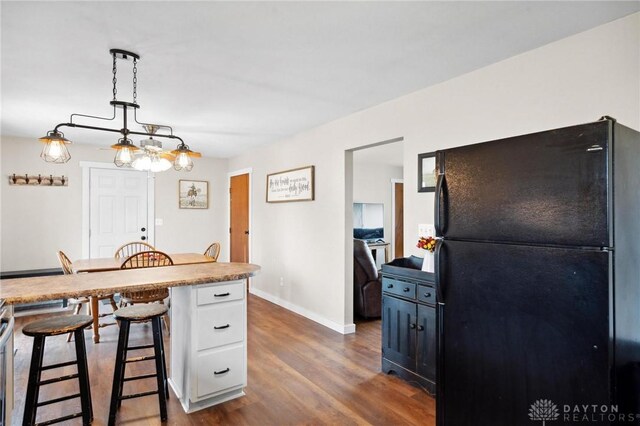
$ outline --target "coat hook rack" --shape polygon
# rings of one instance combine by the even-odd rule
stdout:
[[[44,175],[40,174],[36,175],[22,174],[22,175],[13,173],[15,174],[9,175],[9,185],[20,185],[43,186],[68,186],[69,178],[63,175],[62,176]]]

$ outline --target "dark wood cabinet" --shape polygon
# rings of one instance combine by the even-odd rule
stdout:
[[[408,274],[404,274],[402,268],[386,268],[383,264],[382,277],[382,372],[396,374],[405,380],[416,383],[428,390],[431,394],[435,394],[436,371],[436,292],[432,274],[411,270]]]

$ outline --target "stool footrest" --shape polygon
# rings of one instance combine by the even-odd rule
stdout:
[[[127,349],[128,351],[133,350],[150,349],[154,348],[154,344],[150,344],[148,345],[135,346],[127,347]]]
[[[73,360],[75,361],[70,361],[62,363],[47,365],[49,366],[43,366],[41,369],[42,371],[61,367],[63,367],[73,365],[77,365],[78,360]]]
[[[123,381],[141,380],[142,379],[154,378],[157,377],[157,374],[145,374],[147,375],[143,375],[128,377],[124,378]]]
[[[43,422],[39,423],[36,423],[35,426],[44,426],[53,424],[68,420],[79,417],[82,417],[82,412],[78,412],[80,413],[77,413],[61,417]]]
[[[156,391],[150,391],[136,394],[124,395],[119,398],[117,398],[121,400],[130,399],[147,396],[158,394],[158,393],[157,389]]]
[[[77,372],[76,374],[66,375],[68,376],[63,376],[46,380],[43,380],[37,383],[40,385],[40,386],[63,381],[79,378],[79,374]]]
[[[154,355],[146,355],[148,356],[143,356],[130,358],[124,361],[126,363],[136,362],[143,361],[152,360],[156,358],[156,356]]]
[[[45,401],[38,403],[37,404],[38,407],[47,405],[60,402],[71,399],[78,398],[82,395],[78,393],[76,394],[70,395],[58,398]]]

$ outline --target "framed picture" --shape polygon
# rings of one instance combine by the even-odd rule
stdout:
[[[208,209],[208,181],[179,180],[179,207],[182,209]]]
[[[300,168],[293,169],[267,175],[266,190],[266,202],[271,203],[302,201],[310,201],[314,200],[314,165]]]
[[[436,169],[435,152],[430,153],[418,154],[418,192],[434,192],[436,184]]]

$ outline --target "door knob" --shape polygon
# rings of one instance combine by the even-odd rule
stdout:
[[[141,236],[141,240],[144,241],[146,240],[146,236]]]
[[[245,231],[244,232],[245,235],[249,235],[249,231],[247,230]]]
[[[145,226],[144,228],[143,226],[141,229],[142,232],[145,232],[146,230]]]

